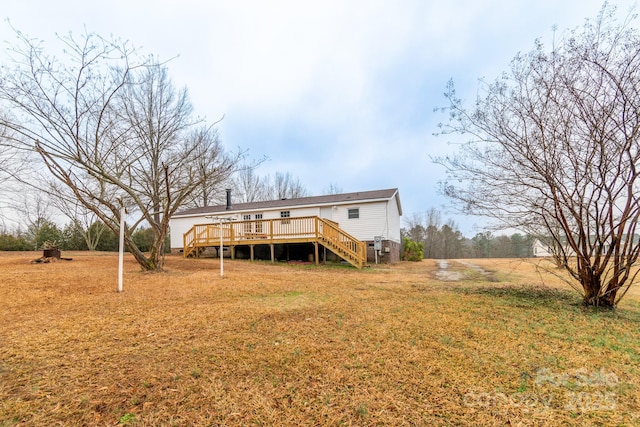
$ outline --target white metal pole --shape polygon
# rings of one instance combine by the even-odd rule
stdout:
[[[120,213],[121,216],[120,221],[119,249],[119,258],[118,281],[118,292],[123,292],[123,266],[124,244],[124,238],[125,216],[125,209],[124,205],[122,205]]]
[[[219,251],[220,257],[220,277],[222,278],[224,277],[223,258],[224,260],[223,245],[223,239],[222,218],[220,218],[219,221],[220,242],[220,253]]]

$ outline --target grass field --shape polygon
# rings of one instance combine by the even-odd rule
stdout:
[[[29,263],[42,253],[0,253],[0,426],[109,425],[164,426],[267,425],[373,426],[450,425],[496,426],[509,425],[640,425],[640,294],[634,288],[615,312],[582,308],[579,295],[551,275],[538,270],[532,260],[467,260],[475,265],[448,262],[449,277],[438,274],[440,264],[432,260],[359,270],[342,266],[295,265],[225,260],[225,277],[220,279],[218,260],[167,257],[167,274],[142,274],[131,257],[125,260],[124,293],[117,293],[117,254],[79,252],[62,254],[74,260],[43,264]]]

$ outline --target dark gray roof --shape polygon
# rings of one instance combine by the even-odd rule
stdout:
[[[212,214],[224,212],[234,212],[265,209],[270,209],[287,207],[314,206],[332,204],[339,204],[389,199],[395,196],[400,215],[402,212],[397,188],[391,189],[358,192],[318,196],[305,197],[293,199],[285,199],[243,203],[231,203],[233,207],[229,210],[226,209],[226,204],[220,205],[188,209],[175,213],[173,217],[189,216],[205,214]]]

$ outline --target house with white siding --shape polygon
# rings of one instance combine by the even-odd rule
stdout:
[[[548,244],[543,243],[540,239],[535,239],[533,243],[533,256],[536,257],[549,257],[553,256],[553,254],[551,248]]]
[[[172,252],[196,256],[208,249],[218,254],[220,245],[234,258],[312,261],[344,260],[358,267],[376,262],[385,263],[399,261],[401,248],[400,221],[402,210],[398,189],[390,189],[244,203],[233,203],[231,191],[227,189],[227,203],[222,205],[189,209],[177,213],[170,219],[171,241]]]

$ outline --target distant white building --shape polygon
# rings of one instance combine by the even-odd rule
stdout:
[[[533,243],[533,255],[536,257],[550,257],[554,256],[553,247],[549,244],[539,239],[535,239]],[[564,242],[564,252],[567,257],[575,256],[574,250],[569,246],[568,242]],[[557,255],[561,255],[560,253]]]
[[[533,243],[533,256],[536,257],[549,257],[553,256],[550,246],[544,243],[540,240],[539,239],[535,239]]]
[[[353,238],[363,243],[362,247],[355,242],[354,251],[364,250],[367,262],[395,262],[399,260],[401,247],[400,222],[402,211],[398,189],[390,189],[245,203],[233,203],[231,193],[227,191],[227,203],[223,205],[189,209],[177,213],[170,219],[171,247],[173,253],[190,253],[197,245],[214,247],[221,234],[214,226],[222,221],[228,229],[222,231],[225,246],[229,246],[239,257],[278,258],[308,259],[313,256],[318,261],[318,244],[323,247],[323,256],[328,251],[338,257],[347,259],[344,252],[339,243]],[[340,232],[339,238],[330,233]],[[271,255],[265,256],[265,249]]]

